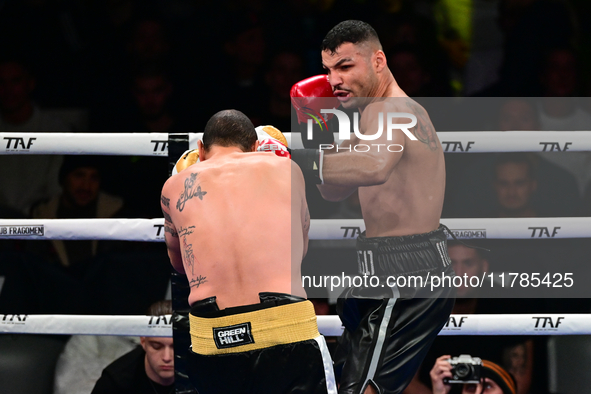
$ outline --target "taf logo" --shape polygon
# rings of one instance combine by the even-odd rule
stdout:
[[[164,225],[162,224],[154,224],[153,227],[157,229],[156,237],[158,238],[162,238],[164,237],[163,233]]]
[[[563,322],[564,317],[557,317],[555,322],[552,319],[552,317],[532,317],[532,319],[536,320],[536,322],[534,328],[537,332],[538,331],[542,329],[551,330],[557,330],[558,326]]]
[[[230,348],[254,343],[253,337],[251,333],[251,323],[249,322],[218,328],[214,327],[213,330],[214,341],[218,349]]]
[[[450,316],[444,328],[453,330],[456,329],[460,329],[467,319],[467,316],[461,316],[463,317],[455,316]]]
[[[168,144],[168,140],[151,140],[151,142],[154,146],[153,151],[157,154],[163,154],[167,152]]]
[[[21,324],[25,322],[28,316],[29,315],[11,314],[13,315],[7,314],[3,315],[2,314],[2,319],[0,319],[0,323],[9,324],[16,324],[21,323]]]
[[[531,238],[535,237],[537,232],[539,238],[545,235],[545,236],[549,238],[553,238],[557,235],[557,231],[562,228],[560,227],[554,227],[551,234],[550,232],[548,228],[549,227],[528,227],[529,230],[532,230]]]
[[[476,142],[472,141],[468,141],[466,146],[464,148],[464,146],[461,141],[442,141],[441,143],[444,148],[444,152],[469,152],[472,147],[472,145]]]
[[[360,227],[350,226],[343,226],[342,225],[341,230],[344,230],[344,233],[343,238],[347,238],[348,236],[351,238],[353,238],[361,234],[361,229]]]
[[[7,141],[6,148],[8,150],[17,150],[21,149],[25,150],[29,150],[33,144],[33,142],[38,138],[29,138],[27,139],[19,137],[4,137],[3,139]]]
[[[561,148],[560,144],[557,142],[541,142],[538,144],[543,145],[543,149],[542,152],[547,152],[558,151],[562,152],[567,151],[569,150],[569,146],[572,145],[572,142],[565,142],[564,147]]]
[[[151,316],[149,321],[148,324],[150,326],[163,324],[161,325],[168,325],[172,324],[172,316],[167,317],[166,315],[160,315],[158,316]]]

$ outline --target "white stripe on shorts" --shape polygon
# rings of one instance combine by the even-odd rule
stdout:
[[[373,379],[378,366],[378,362],[382,352],[385,339],[393,308],[398,298],[392,298],[388,300],[381,323],[380,324],[376,346],[374,347],[372,356],[366,379],[363,384],[363,390],[365,390],[367,386]]]
[[[315,338],[315,339],[319,346],[322,356],[325,374],[326,382],[327,394],[337,394],[337,387],[334,372],[333,362],[330,355],[328,348],[326,344],[324,336],[321,335]]]

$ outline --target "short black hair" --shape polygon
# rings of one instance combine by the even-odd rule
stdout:
[[[365,22],[357,20],[348,20],[339,23],[328,32],[322,42],[321,49],[323,51],[329,50],[331,54],[335,53],[338,47],[347,42],[354,44],[372,41],[380,42],[376,32],[372,26]]]
[[[86,155],[66,155],[61,165],[58,177],[59,183],[63,185],[65,178],[71,173],[76,170],[80,168],[84,168],[88,167],[95,168],[99,172],[99,176],[102,172],[104,163],[104,159],[102,156]]]
[[[246,152],[251,150],[257,139],[257,136],[254,125],[246,115],[240,111],[231,109],[232,110],[224,110],[217,113],[210,118],[205,127],[202,139],[203,146],[207,151],[213,145],[224,146],[222,147],[236,146],[240,147],[242,151]]]
[[[147,316],[158,316],[169,315],[173,313],[172,302],[171,300],[160,300],[150,305],[147,311]]]
[[[537,180],[537,170],[535,161],[535,156],[527,153],[521,152],[510,152],[508,153],[500,153],[496,155],[494,166],[494,178],[496,179],[497,175],[497,171],[500,166],[511,163],[518,164],[525,164],[528,169],[528,177],[533,180]]]

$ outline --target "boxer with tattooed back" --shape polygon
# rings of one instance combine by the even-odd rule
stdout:
[[[171,263],[176,270],[187,275],[189,286],[191,349],[188,362],[189,378],[199,393],[246,393],[279,392],[336,393],[332,365],[324,339],[319,333],[312,304],[305,299],[306,295],[301,283],[301,262],[307,250],[309,221],[303,176],[298,166],[290,160],[269,152],[256,152],[259,144],[254,126],[244,114],[233,109],[216,113],[207,123],[202,140],[198,144],[199,161],[169,178],[162,189],[161,204],[165,220],[165,237]]]

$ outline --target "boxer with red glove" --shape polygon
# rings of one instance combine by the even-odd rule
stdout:
[[[319,149],[319,145],[334,145],[333,130],[329,130],[327,122],[335,115],[331,113],[321,113],[322,109],[334,109],[340,105],[339,100],[335,97],[327,75],[318,75],[298,82],[292,87],[290,94],[292,103],[296,111],[303,144],[306,149],[292,150],[291,157],[301,168],[306,178],[311,177],[319,184],[323,183],[322,171],[323,157],[323,151]],[[311,129],[312,135],[307,131]]]

